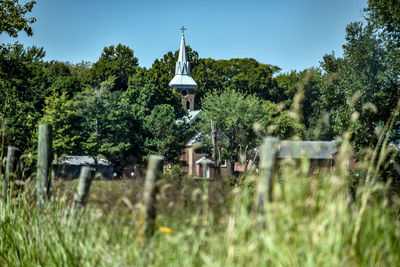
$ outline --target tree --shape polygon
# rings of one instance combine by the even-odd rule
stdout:
[[[377,26],[383,29],[388,36],[396,41],[400,41],[400,4],[398,1],[378,0],[368,0],[368,6],[365,10],[367,14],[367,19],[372,22]]]
[[[385,76],[390,82],[392,87],[396,87],[400,91],[400,5],[399,1],[375,0],[368,0],[368,6],[365,10],[367,14],[367,19],[379,35],[387,53],[387,57],[385,59],[385,64],[387,68]]]
[[[32,8],[37,3],[34,1],[30,1],[23,5],[19,4],[17,0],[2,0],[0,3],[0,35],[4,32],[10,36],[16,38],[18,35],[19,31],[24,30],[29,37],[33,34],[30,24],[34,23],[37,20],[34,18],[25,18],[26,13],[31,12]]]
[[[114,86],[115,77],[111,76],[108,80],[100,83],[100,88],[87,87],[84,91],[78,94],[75,98],[83,115],[83,122],[82,127],[87,138],[81,144],[85,152],[92,155],[102,154],[113,160],[119,160],[120,153],[128,150],[131,146],[129,135],[132,128],[130,126],[134,120],[131,116],[128,104],[121,98],[121,93],[111,91]]]
[[[2,119],[5,119],[6,125],[4,136],[5,145],[11,145],[19,147],[23,152],[33,148],[37,142],[34,138],[36,129],[36,125],[41,116],[45,98],[48,94],[48,90],[49,84],[44,71],[44,67],[43,58],[45,54],[42,48],[33,47],[25,49],[19,43],[14,45],[7,45],[0,47],[0,88],[2,89],[0,95],[0,109],[2,113]]]
[[[177,152],[181,146],[181,138],[184,138],[183,127],[176,128],[175,121],[187,114],[187,111],[182,108],[181,101],[181,96],[175,91],[159,82],[160,76],[152,69],[148,70],[139,68],[137,72],[130,78],[127,90],[122,94],[122,98],[130,107],[131,112],[139,123],[130,133],[136,133],[135,142],[137,144],[135,148],[128,151],[129,154],[134,155],[139,163],[145,161],[149,153],[161,153],[165,155],[170,162],[176,162],[177,158]],[[161,126],[155,128],[150,125],[153,123]],[[171,154],[167,155],[168,150]],[[166,147],[167,143],[170,147]]]
[[[185,136],[183,123],[177,123],[175,117],[175,112],[172,106],[165,104],[157,105],[145,119],[143,128],[146,132],[147,136],[145,142],[145,151],[146,155],[156,154],[164,156],[167,163],[175,163],[179,161],[184,147],[184,140]]]
[[[196,108],[200,108],[202,103],[202,99],[208,92],[215,91],[222,91],[228,88],[247,94],[254,94],[263,99],[278,102],[285,100],[281,91],[277,89],[277,85],[276,81],[273,77],[273,74],[279,71],[279,68],[275,66],[266,64],[262,64],[251,58],[246,58],[244,59],[217,60],[211,59],[199,59],[192,72],[192,76],[198,84],[195,90]]]
[[[386,123],[397,104],[399,97],[399,89],[387,75],[388,71],[387,59],[388,53],[380,38],[376,34],[372,25],[369,24],[365,26],[361,23],[350,23],[346,29],[346,44],[343,46],[344,50],[344,56],[343,60],[338,60],[338,65],[335,73],[328,73],[326,85],[323,89],[323,97],[325,105],[330,114],[332,125],[335,132],[340,134],[348,130],[352,133],[352,140],[356,149],[359,150],[365,147],[371,147],[375,146],[377,138],[375,133],[377,128]]]
[[[127,90],[128,81],[129,77],[135,73],[138,65],[138,59],[134,55],[134,51],[127,46],[120,44],[116,46],[112,45],[104,48],[102,53],[98,61],[93,64],[91,71],[94,84],[98,86],[102,82],[106,80],[112,76],[116,77],[115,83],[112,89],[115,90]]]
[[[54,133],[53,144],[55,151],[58,155],[67,154],[84,154],[95,156],[100,154],[105,156],[116,163],[119,163],[122,159],[122,155],[133,146],[131,131],[135,131],[135,116],[131,112],[130,107],[121,97],[121,93],[111,91],[114,85],[115,78],[111,77],[106,81],[102,82],[99,89],[88,87],[81,92],[76,94],[71,100],[66,91],[62,93],[55,91],[46,100],[43,121],[53,125]]]
[[[186,49],[190,63],[191,75],[198,85],[195,89],[195,108],[200,110],[203,97],[209,92],[214,91],[222,91],[226,88],[230,88],[248,94],[255,94],[261,98],[276,102],[284,101],[284,96],[278,87],[273,75],[279,71],[279,67],[266,64],[262,64],[251,58],[223,60],[203,59],[199,58],[199,53],[187,45]],[[178,50],[174,52],[169,52],[160,59],[156,59],[149,71],[149,81],[155,85],[165,89],[169,88],[168,84],[174,76],[175,72],[175,65],[179,52]]]
[[[76,155],[83,154],[84,152],[81,145],[84,141],[85,136],[82,129],[83,119],[82,109],[79,109],[78,102],[70,99],[65,91],[61,93],[54,91],[45,101],[44,115],[41,121],[48,124],[52,125],[53,130],[52,134],[53,138],[53,143],[52,148],[55,154],[59,156],[64,154],[71,155]]]
[[[220,92],[208,93],[203,100],[201,117],[200,130],[206,133],[210,133],[210,121],[213,120],[220,132],[220,139],[224,139],[222,146],[226,151],[227,158],[231,161],[232,171],[236,162],[240,160],[240,157],[244,158],[243,162],[248,162],[250,158],[251,153],[255,151],[254,149],[259,146],[263,136],[268,134],[277,136],[283,138],[288,138],[294,135],[303,135],[304,127],[287,116],[286,112],[280,112],[277,105],[269,101],[263,100],[254,95],[249,95],[230,89]]]
[[[90,69],[88,64],[86,63],[71,64],[67,62],[51,61],[49,62],[44,62],[45,69],[44,67],[45,74],[49,84],[49,91],[54,92],[58,92],[61,96],[65,91],[69,99],[72,99],[74,95],[81,91],[88,86],[90,86]]]
[[[152,69],[148,70],[139,68],[133,76],[129,79],[128,88],[123,94],[129,103],[139,105],[143,107],[143,111],[145,116],[149,115],[152,109],[156,106],[162,104],[168,104],[174,108],[177,120],[186,114],[186,111],[182,109],[181,99],[181,95],[169,87],[164,85],[159,81],[160,75]]]
[[[300,114],[303,119],[303,122],[306,127],[311,129],[310,133],[314,127],[315,122],[315,118],[319,116],[321,112],[321,91],[320,91],[322,80],[322,75],[319,70],[313,69],[306,69],[299,72],[295,71],[285,74],[281,74],[276,77],[277,85],[278,90],[282,91],[284,95],[283,97],[284,101],[283,102],[287,108],[291,108],[293,104],[293,100],[295,96],[300,90],[303,95],[303,101],[302,99]],[[307,135],[311,140],[315,137],[311,134]]]

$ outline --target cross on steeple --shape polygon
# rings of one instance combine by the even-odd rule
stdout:
[[[187,28],[186,29],[183,25],[182,28],[179,29],[182,30],[182,35],[184,35],[184,32]]]

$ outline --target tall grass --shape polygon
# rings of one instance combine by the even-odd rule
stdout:
[[[266,266],[270,265],[285,266],[305,265],[310,266],[339,266],[362,265],[399,266],[400,260],[400,228],[399,213],[400,201],[396,198],[389,204],[386,194],[388,186],[379,182],[362,184],[358,187],[356,199],[352,206],[348,192],[349,180],[340,163],[331,174],[317,178],[307,177],[305,173],[293,167],[293,162],[285,162],[280,170],[280,182],[274,185],[273,202],[266,205],[265,228],[258,224],[257,214],[254,210],[254,189],[258,179],[257,175],[244,176],[236,186],[230,186],[225,183],[211,191],[212,183],[198,184],[185,180],[180,182],[165,180],[159,200],[157,225],[169,231],[159,231],[141,248],[137,250],[137,211],[135,201],[140,190],[140,182],[94,182],[87,210],[76,220],[69,216],[68,188],[64,187],[60,192],[55,193],[50,203],[41,210],[36,209],[30,193],[33,189],[28,181],[25,191],[6,204],[2,203],[0,209],[0,265],[7,266],[246,266]],[[108,209],[101,208],[100,203],[111,201],[112,195],[117,195]],[[226,195],[221,201],[213,201],[216,193]],[[298,168],[306,170],[308,162],[303,161]],[[358,230],[358,238],[354,243],[353,236]],[[363,216],[359,216],[361,208],[364,208]],[[170,208],[174,212],[165,212]],[[126,186],[133,186],[129,191]]]

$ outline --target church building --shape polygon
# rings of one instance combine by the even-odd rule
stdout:
[[[182,35],[178,59],[176,63],[175,75],[168,85],[173,88],[182,95],[182,104],[183,108],[187,109],[189,113],[188,118],[186,118],[190,124],[195,122],[199,117],[201,113],[201,110],[194,110],[195,104],[195,88],[197,84],[191,76],[190,73],[190,64],[186,50],[185,36],[184,33],[185,28],[181,27]],[[211,160],[207,158],[208,154],[201,148],[197,139],[198,135],[194,136],[188,136],[185,141],[185,148],[182,154],[181,161],[186,163],[182,170],[190,175],[199,177],[203,176],[202,164],[205,160],[210,165],[214,164]],[[209,168],[204,172],[208,178],[209,177],[213,176],[214,172]],[[225,166],[221,167],[227,170],[221,170],[221,174],[227,176],[232,175],[224,172],[231,171]]]

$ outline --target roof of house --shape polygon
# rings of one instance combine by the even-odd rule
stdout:
[[[66,156],[59,158],[56,163],[54,161],[53,164],[60,165],[74,165],[78,166],[83,165],[96,165],[94,157],[88,156]],[[98,157],[97,160],[97,165],[106,166],[112,166],[115,165],[111,162],[103,158]]]
[[[337,153],[338,149],[336,141],[280,141],[278,156],[278,158],[298,158],[321,159],[332,159],[333,155]]]
[[[199,117],[202,111],[200,110],[194,110],[192,111],[188,111],[188,115],[183,117],[182,119],[176,120],[177,123],[181,123],[184,122],[188,124],[191,124],[196,121]]]
[[[203,157],[199,159],[194,163],[199,164],[206,164],[213,165],[214,163],[215,162],[209,159],[204,156],[205,157]]]
[[[202,132],[200,132],[198,133],[187,142],[186,142],[185,146],[189,147],[197,144],[201,144],[204,137],[204,133]]]

